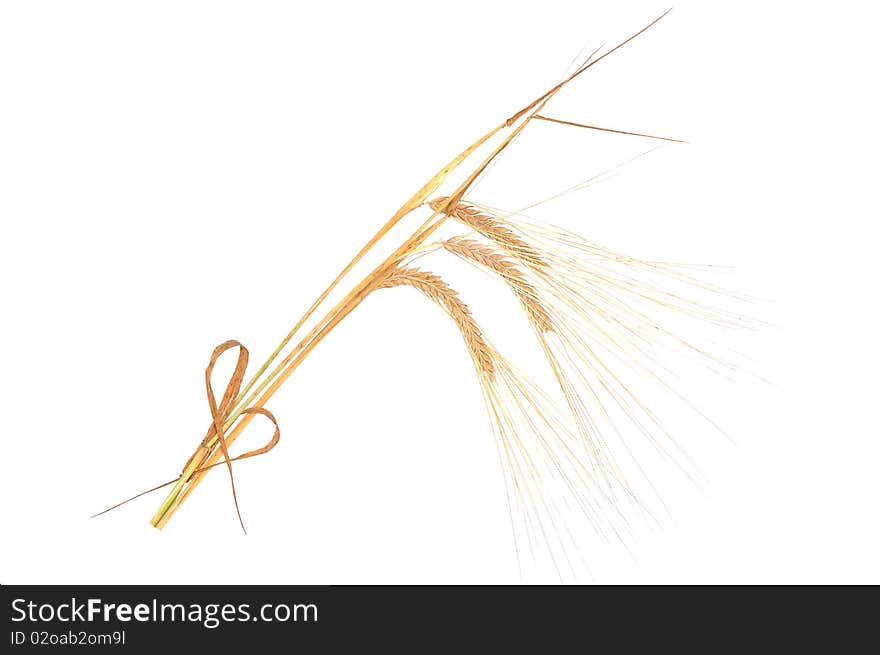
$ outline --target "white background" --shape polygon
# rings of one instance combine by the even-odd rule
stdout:
[[[161,497],[154,494],[98,519],[86,518],[106,505],[176,475],[209,422],[201,375],[213,346],[238,337],[260,361],[349,257],[407,197],[456,152],[551,85],[582,47],[616,41],[668,8],[660,2],[506,2],[476,3],[4,2],[0,13],[0,267],[3,320],[0,583],[184,583],[519,582],[497,461],[473,372],[457,333],[429,303],[402,291],[373,296],[326,339],[270,404],[282,425],[282,442],[273,453],[237,466],[237,483],[249,535],[240,534],[223,474],[213,474],[161,533],[147,524]],[[682,484],[674,470],[656,472],[670,515],[658,527],[636,526],[629,553],[611,543],[585,554],[596,582],[880,582],[878,511],[877,332],[877,18],[868,3],[683,2],[653,30],[585,75],[551,109],[562,118],[688,138],[692,145],[665,147],[624,168],[611,180],[544,206],[547,217],[604,244],[635,254],[737,265],[733,283],[770,300],[755,311],[772,324],[748,345],[755,367],[773,386],[747,376],[721,386],[708,403],[735,443],[713,433],[682,435],[703,466],[704,485]],[[600,160],[587,133],[540,125],[542,133],[509,153],[473,195],[513,209],[616,162]]]

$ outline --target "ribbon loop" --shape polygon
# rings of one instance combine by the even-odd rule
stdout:
[[[233,457],[231,461],[240,460],[267,453],[275,447],[280,439],[280,429],[277,420],[269,410],[261,407],[251,407],[244,410],[242,414],[252,414],[265,416],[271,421],[274,426],[274,434],[267,444],[259,448],[248,451],[240,455]]]
[[[241,343],[235,340],[230,340],[221,344],[214,349],[205,373],[206,390],[212,417],[212,423],[199,447],[186,463],[180,476],[136,495],[106,509],[93,516],[104,514],[148,493],[176,483],[188,483],[197,475],[223,464],[227,466],[236,510],[242,529],[246,532],[238,504],[231,462],[253,457],[270,452],[280,441],[280,430],[277,420],[270,411],[262,407],[254,406],[241,410],[237,415],[261,415],[267,417],[274,425],[274,433],[270,440],[262,447],[248,451],[234,457],[230,457],[224,427],[229,418],[239,394],[248,363],[249,353]],[[223,353],[235,347],[239,348],[238,360],[219,404],[212,388],[211,379],[216,362]],[[209,463],[215,448],[218,443],[225,461]]]
[[[211,414],[212,422],[201,444],[200,450],[190,459],[184,470],[187,471],[194,458],[202,456],[201,463],[207,461],[214,448],[215,444],[219,446],[229,473],[231,487],[236,510],[242,529],[246,532],[239,507],[231,462],[256,456],[270,451],[280,441],[280,429],[274,415],[263,407],[250,407],[241,411],[240,415],[249,414],[266,416],[274,425],[275,431],[269,442],[261,448],[249,451],[235,457],[230,457],[224,427],[229,418],[240,391],[249,360],[249,353],[245,346],[236,340],[227,340],[214,349],[205,372],[205,382],[208,402]],[[218,404],[211,382],[214,368],[219,358],[227,351],[235,347],[239,349],[237,363]],[[222,462],[218,462],[205,467],[199,466],[190,474],[190,479],[197,473],[208,470]]]
[[[209,441],[215,434],[220,436],[223,432],[223,425],[232,409],[232,405],[239,393],[249,360],[249,353],[246,347],[236,340],[229,340],[217,346],[213,352],[205,372],[205,381],[208,401],[212,417],[213,424],[204,441]],[[236,366],[231,376],[218,407],[216,396],[213,390],[211,381],[214,368],[221,355],[235,347],[239,347],[239,354]]]

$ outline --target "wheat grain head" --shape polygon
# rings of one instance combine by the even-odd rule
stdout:
[[[583,556],[584,535],[572,517],[581,516],[600,535],[621,538],[621,531],[626,529],[626,521],[616,500],[622,495],[639,504],[630,489],[602,470],[602,458],[585,457],[569,416],[559,410],[552,399],[501,355],[483,334],[467,306],[456,291],[436,274],[411,267],[397,267],[376,288],[413,287],[444,309],[457,325],[467,345],[475,365],[495,438],[505,483],[512,526],[521,567],[530,558],[537,564],[547,554],[561,579],[577,575],[576,570],[586,565]],[[467,239],[451,239],[447,249],[494,271],[508,280],[527,312],[534,312],[533,327],[540,333],[549,333],[550,319],[538,302],[537,292],[511,261],[495,249]]]
[[[410,286],[418,290],[445,310],[459,328],[477,369],[491,379],[494,373],[494,353],[485,339],[481,330],[472,315],[469,308],[456,291],[438,275],[412,267],[398,267],[392,271],[377,288],[390,288],[403,285]]]
[[[450,208],[445,207],[450,199],[446,197],[439,197],[429,201],[429,205],[435,212],[442,212],[476,231],[492,241],[507,252],[529,266],[539,268],[546,265],[539,252],[523,239],[517,231],[497,217],[491,215],[472,205],[461,202]]]
[[[464,237],[453,237],[443,242],[443,247],[449,252],[463,259],[474,263],[501,276],[519,300],[524,310],[535,329],[540,332],[549,332],[553,330],[552,322],[537,290],[527,278],[520,268],[502,252],[488,244]]]

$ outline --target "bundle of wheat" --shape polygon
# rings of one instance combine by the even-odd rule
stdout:
[[[739,314],[726,311],[718,305],[689,299],[693,289],[726,299],[732,296],[675,264],[634,258],[603,248],[569,232],[464,200],[474,183],[515,138],[535,120],[549,121],[575,127],[671,141],[675,139],[560,120],[539,113],[563,87],[656,23],[662,16],[604,54],[592,53],[571,75],[484,135],[447,164],[418,191],[389,220],[326,288],[243,388],[248,353],[238,342],[227,342],[216,349],[205,376],[213,423],[178,477],[168,483],[172,488],[151,521],[161,529],[214,466],[225,463],[232,481],[232,461],[268,452],[278,441],[278,428],[268,445],[233,458],[228,450],[256,415],[275,419],[265,408],[266,403],[324,337],[374,291],[397,287],[413,287],[443,309],[461,332],[481,384],[507,480],[513,523],[531,549],[540,538],[558,567],[569,557],[565,541],[575,542],[564,521],[572,508],[599,531],[617,534],[625,523],[618,501],[623,498],[643,508],[624,460],[629,450],[621,420],[659,449],[674,458],[679,450],[656,413],[643,403],[625,380],[631,371],[687,403],[668,380],[662,353],[682,347],[719,364],[724,360],[691,342],[676,329],[665,327],[664,319],[670,314],[727,328],[744,324]],[[522,374],[494,347],[459,294],[437,274],[412,266],[415,259],[434,252],[449,253],[499,278],[515,296],[525,314],[561,392],[564,409],[559,409],[545,390]],[[290,348],[295,336],[363,257],[402,219],[423,206],[431,210],[426,220],[369,274],[360,281]],[[211,388],[211,372],[218,357],[231,347],[240,347],[239,364],[219,403]],[[433,196],[456,169],[494,139],[499,142],[448,195]],[[441,225],[454,222],[470,232],[433,242],[429,241]]]

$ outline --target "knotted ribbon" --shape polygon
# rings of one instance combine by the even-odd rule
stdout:
[[[229,340],[215,347],[205,373],[205,381],[208,401],[212,418],[212,423],[196,452],[189,458],[180,475],[176,478],[135,495],[92,516],[92,518],[105,514],[137,498],[178,482],[186,475],[185,483],[191,483],[195,476],[225,463],[229,474],[236,511],[243,530],[245,530],[238,503],[232,468],[232,462],[264,454],[276,446],[280,439],[280,429],[277,421],[270,411],[262,407],[250,407],[238,412],[239,416],[244,414],[263,415],[271,421],[275,428],[273,436],[266,445],[230,458],[224,427],[232,412],[235,401],[239,395],[249,359],[248,350],[237,340]],[[216,362],[223,353],[234,347],[239,347],[239,355],[237,363],[219,404],[210,382]],[[224,461],[205,465],[214,451],[214,439],[220,446]],[[193,471],[188,471],[195,460],[197,464]],[[183,487],[180,493],[187,493],[187,487]]]
[[[190,473],[187,482],[191,482],[195,475],[212,468],[221,462],[203,466],[214,451],[214,445],[219,444],[229,474],[234,503],[242,529],[245,529],[238,502],[231,462],[263,454],[275,447],[280,439],[280,429],[274,415],[268,410],[262,407],[249,407],[241,411],[239,415],[250,414],[266,416],[273,424],[275,428],[273,436],[266,445],[230,458],[224,426],[228,420],[240,391],[249,360],[249,353],[246,347],[236,340],[229,340],[215,347],[205,372],[205,382],[208,402],[211,413],[212,423],[198,449],[189,459],[183,469],[181,476],[185,475],[195,459],[198,467]],[[227,351],[235,347],[239,349],[238,360],[221,399],[219,405],[211,383],[214,368],[219,358]]]

